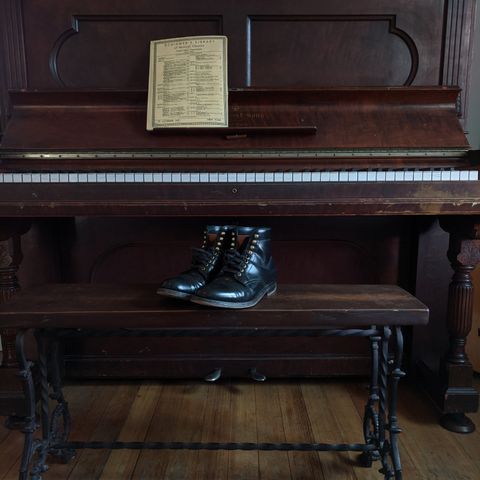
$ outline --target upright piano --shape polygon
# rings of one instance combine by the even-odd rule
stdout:
[[[451,344],[437,376],[425,373],[432,394],[446,415],[442,423],[455,430],[474,428],[463,413],[477,410],[479,396],[472,385],[472,370],[465,352],[465,338],[471,327],[473,291],[470,273],[480,259],[479,217],[480,211],[480,185],[475,155],[470,149],[457,115],[458,88],[440,87],[277,89],[239,89],[229,92],[229,128],[145,131],[146,92],[20,91],[11,93],[11,114],[0,150],[0,214],[3,239],[24,232],[32,219],[59,217],[203,217],[214,223],[218,217],[241,222],[243,217],[255,217],[267,225],[275,216],[290,219],[297,217],[439,217],[442,227],[450,233],[449,259],[455,273],[449,291],[447,327]]]

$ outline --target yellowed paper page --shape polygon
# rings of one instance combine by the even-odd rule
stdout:
[[[150,61],[147,118],[147,130],[158,128],[171,128],[228,127],[227,43],[227,38],[223,36],[196,36],[152,41],[150,45]]]

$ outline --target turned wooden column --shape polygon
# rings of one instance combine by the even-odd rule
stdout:
[[[9,241],[5,240],[0,242],[0,303],[5,302],[15,294],[20,288],[17,277],[18,264],[20,263],[20,258],[15,262],[10,252]],[[0,337],[2,342],[3,353],[1,367],[12,367],[16,366],[15,349],[15,340],[16,330],[7,328],[0,328]],[[21,251],[18,245],[18,255],[21,256]],[[19,242],[17,238],[15,241]]]
[[[0,415],[7,415],[6,426],[10,428],[21,428],[23,424],[23,418],[26,412],[25,408],[23,388],[18,375],[18,367],[15,354],[15,342],[16,330],[0,327],[0,335],[2,342],[2,361],[0,365]],[[21,242],[21,235],[27,232],[31,225],[27,221],[12,219],[0,219],[0,302],[6,301],[20,289],[17,277],[17,272],[22,259]]]
[[[473,299],[474,291],[471,273],[480,261],[480,219],[466,217],[462,218],[442,219],[441,225],[450,235],[449,249],[447,255],[454,272],[449,288],[447,319],[447,327],[449,335],[449,348],[442,362],[440,375],[443,386],[443,402],[442,409],[444,413],[440,422],[447,429],[460,433],[471,433],[475,428],[475,424],[464,414],[470,412],[477,412],[479,403],[479,395],[473,386],[473,370],[465,349],[467,337],[472,327]]]

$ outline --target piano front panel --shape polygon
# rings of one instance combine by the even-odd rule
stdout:
[[[318,215],[404,215],[473,214],[480,213],[480,185],[476,171],[466,171],[469,180],[441,180],[441,172],[439,180],[422,181],[404,180],[407,173],[403,173],[404,181],[368,181],[368,171],[364,181],[301,181],[306,172],[298,173],[298,180],[280,182],[236,182],[221,181],[216,177],[214,182],[181,182],[182,174],[177,174],[180,181],[154,182],[145,182],[145,174],[137,174],[139,182],[108,182],[106,174],[102,174],[102,182],[88,182],[88,173],[84,182],[79,181],[80,174],[73,174],[72,182],[19,183],[13,182],[0,184],[0,216],[37,216],[44,217],[84,215],[125,215],[234,216],[257,215],[265,216]]]

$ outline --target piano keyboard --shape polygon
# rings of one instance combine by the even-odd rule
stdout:
[[[14,183],[18,184],[81,183],[302,183],[306,182],[319,183],[345,182],[349,183],[372,182],[409,182],[462,181],[478,181],[479,174],[478,170],[432,169],[430,170],[382,170],[360,171],[303,171],[259,172],[119,172],[108,172],[84,173],[80,172],[58,173],[0,173],[0,183],[7,184]]]

